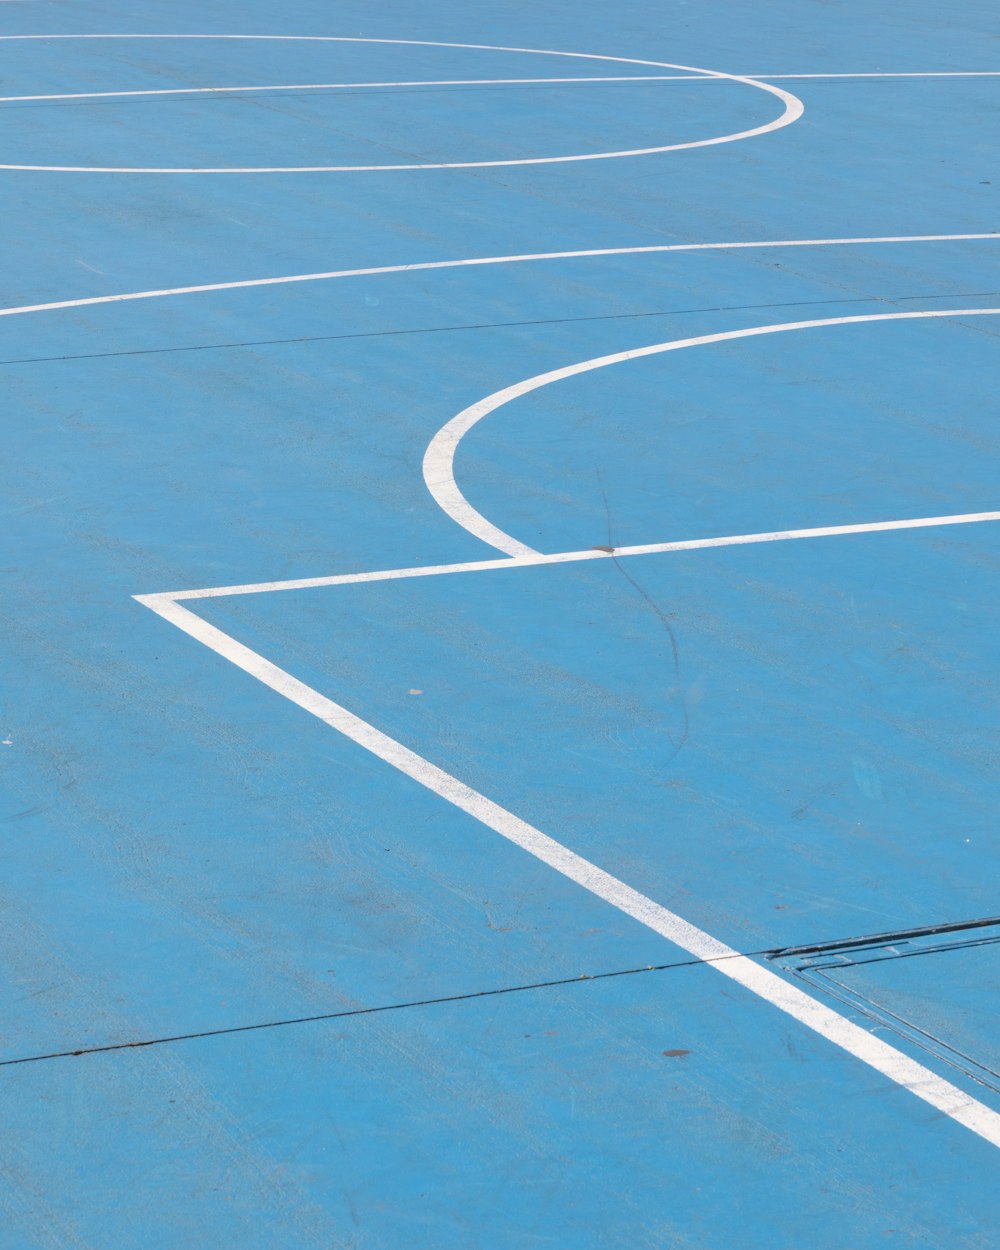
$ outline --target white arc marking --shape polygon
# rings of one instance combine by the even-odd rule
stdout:
[[[995,1146],[1000,1147],[1000,1115],[916,1061],[765,968],[680,917],[524,821],[340,705],[311,688],[165,595],[136,596],[138,601],[251,676],[573,882],[687,952],[757,996]]]
[[[778,240],[681,243],[641,246],[530,253],[346,269],[155,289],[1,308],[0,317],[73,308],[214,292],[412,272],[586,258],[710,251],[735,251],[753,249],[843,246],[999,240],[1000,232]]]
[[[518,159],[451,162],[417,162],[371,165],[331,165],[234,167],[83,166],[10,163],[0,164],[0,169],[43,172],[179,174],[234,174],[401,171],[529,166],[650,155],[734,142],[770,133],[793,123],[804,113],[804,105],[797,97],[774,85],[720,71],[650,60],[554,50],[432,41],[377,39],[331,36],[304,36],[153,34],[75,35],[54,35],[4,36],[0,39],[157,39],[264,40],[387,45],[475,50],[567,58],[679,70],[693,74],[739,83],[776,97],[784,107],[781,114],[770,122],[741,131],[710,138],[644,148]]]
[[[460,412],[442,427],[429,444],[423,459],[423,476],[429,492],[444,512],[463,528],[494,548],[515,557],[535,555],[536,551],[491,523],[468,502],[455,481],[455,456],[462,438],[484,418],[510,402],[553,383],[612,365],[693,347],[787,332],[875,322],[998,315],[1000,308],[913,311],[857,315],[759,326],[669,341],[592,358],[534,376],[497,391]]]

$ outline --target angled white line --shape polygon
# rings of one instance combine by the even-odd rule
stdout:
[[[942,309],[856,315],[758,326],[663,342],[589,359],[533,376],[493,393],[460,412],[440,429],[427,447],[423,461],[423,476],[429,492],[441,509],[459,525],[488,545],[511,556],[522,557],[537,554],[535,550],[497,527],[474,508],[465,497],[455,479],[455,455],[463,437],[484,418],[512,401],[553,383],[616,364],[694,347],[788,332],[876,322],[999,315],[1000,308],[976,308],[972,309]]]
[[[175,591],[147,597],[183,601],[316,588],[361,583],[562,564],[567,563],[776,542],[907,530],[1000,521],[1000,511],[982,512],[753,533],[609,548],[599,547],[549,554],[536,553],[468,562],[372,571]]]
[[[195,87],[22,95],[0,97],[0,103],[127,98],[209,94],[319,90],[344,90],[423,87],[612,83],[677,82],[725,82],[731,79],[713,73],[693,72],[688,74],[560,77],[536,77],[445,80],[376,81]],[[909,72],[810,73],[804,74],[742,74],[737,77],[771,82],[788,80],[1000,77],[1000,71],[916,71]],[[0,2],[24,2],[24,0],[0,0]]]
[[[764,967],[747,958],[529,824],[335,702],[305,684],[165,595],[135,596],[145,606],[268,687],[573,882],[697,958],[725,976],[995,1146],[1000,1147],[1000,1115],[916,1061]]]
[[[711,967],[993,1145],[1000,1147],[1000,1115],[903,1053],[766,968],[739,953],[527,823],[461,781],[182,606],[181,600],[464,572],[494,570],[711,547],[1000,520],[998,511],[709,538],[609,550],[597,549],[543,555],[522,546],[513,558],[268,583],[136,596],[137,601],[271,689],[586,890],[693,955]],[[759,328],[685,341],[684,345],[834,323],[821,321]],[[677,343],[623,353],[569,368],[572,372],[665,350]],[[836,324],[925,315],[917,313],[834,319]],[[948,310],[933,315],[958,316],[970,310]],[[549,381],[568,374],[565,370],[542,376]]]
[[[603,257],[713,251],[734,251],[758,249],[905,244],[999,240],[1000,231],[989,232],[803,239],[683,243],[528,253],[346,269],[164,288],[0,308],[0,317],[152,299],[262,287],[424,271]]]
[[[470,86],[608,83],[675,81],[728,81],[714,75],[696,74],[677,75],[651,75],[517,78],[313,83],[198,87],[24,95],[0,97],[0,103],[123,98],[210,94],[234,92],[264,92],[322,90],[350,90],[372,88],[393,88],[459,86]]]

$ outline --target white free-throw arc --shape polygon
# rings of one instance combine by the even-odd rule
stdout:
[[[873,322],[1000,315],[1000,308],[928,310],[857,315],[765,325],[668,341],[592,358],[530,377],[486,396],[456,415],[439,430],[426,449],[422,467],[425,484],[438,506],[460,526],[490,546],[512,557],[538,555],[537,551],[491,523],[468,502],[455,480],[455,458],[460,442],[469,431],[487,416],[520,397],[559,381],[609,366],[674,351],[734,340],[788,332]]]

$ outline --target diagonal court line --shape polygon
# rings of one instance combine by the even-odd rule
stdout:
[[[845,246],[999,240],[1000,231],[988,232],[749,241],[703,242],[542,252],[412,263],[326,271],[156,289],[0,308],[0,317],[184,295],[389,274],[584,258],[671,253],[779,248]]]
[[[744,545],[987,522],[1000,521],[1000,511],[982,512],[763,532],[610,548],[601,547],[547,554],[533,552],[512,557],[508,556],[486,560],[363,572],[176,591],[136,597],[141,603],[159,599],[179,601],[315,588],[339,585],[538,566]]]
[[[751,960],[587,860],[346,709],[316,691],[166,595],[135,596],[137,600],[170,623],[279,694],[584,889],[700,960],[710,961],[713,968],[995,1146],[1000,1147],[1000,1115],[921,1064],[772,972]]]

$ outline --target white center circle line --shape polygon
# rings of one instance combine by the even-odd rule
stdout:
[[[369,44],[489,51],[577,59],[677,70],[693,75],[739,83],[775,96],[784,106],[781,114],[770,122],[741,131],[710,138],[642,148],[515,159],[445,162],[425,162],[361,165],[248,166],[202,167],[104,166],[0,163],[0,170],[44,172],[182,174],[238,174],[348,172],[382,172],[447,169],[465,169],[544,165],[651,155],[735,142],[779,130],[799,119],[805,110],[799,98],[779,87],[749,77],[685,65],[643,59],[554,50],[433,41],[370,39],[360,37],[208,34],[65,34],[0,36],[0,41],[134,39],[185,40],[243,40]]]

